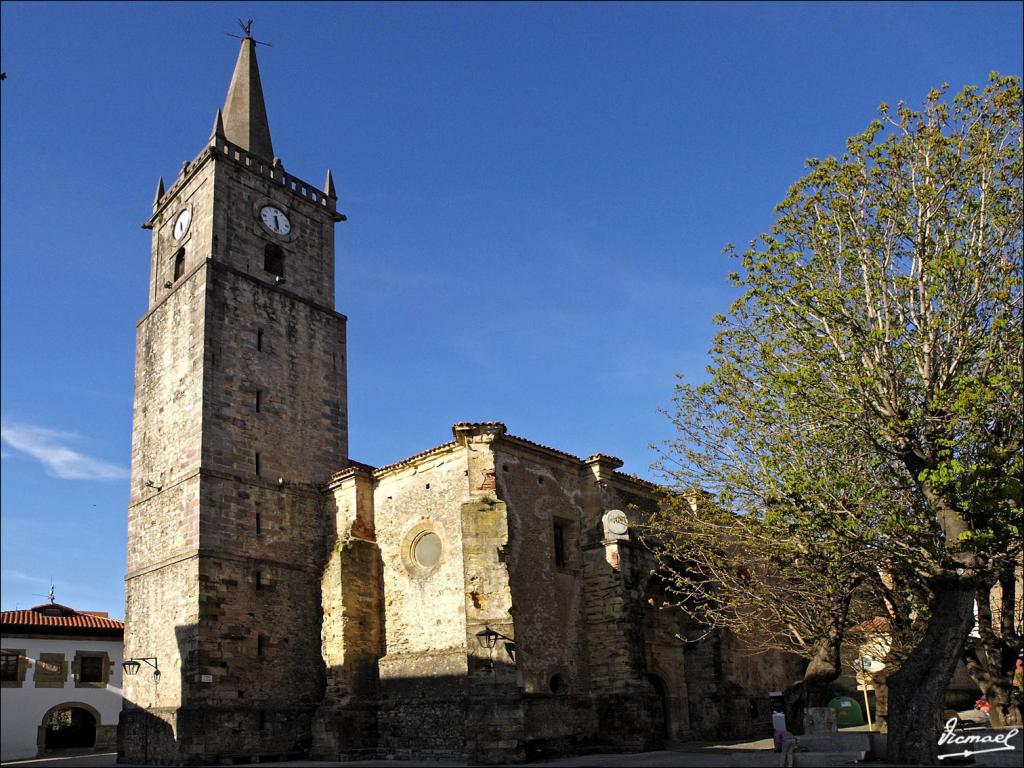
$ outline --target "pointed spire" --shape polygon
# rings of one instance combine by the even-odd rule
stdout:
[[[225,138],[225,133],[222,110],[218,109],[216,114],[214,128],[210,138],[211,141],[217,138]]]
[[[159,178],[153,203],[154,208],[158,205],[161,199],[165,193],[165,188],[164,181],[162,175]]]
[[[226,139],[253,154],[270,160],[274,155],[255,50],[256,41],[248,34],[243,38],[223,110],[223,120]]]
[[[337,197],[331,169],[328,169],[324,187],[324,191],[327,197],[331,199],[336,199]]]

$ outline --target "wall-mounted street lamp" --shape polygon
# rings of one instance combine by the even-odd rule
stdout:
[[[499,639],[505,641],[505,649],[511,660],[515,663],[516,653],[516,643],[511,639],[485,625],[485,629],[476,633],[476,637],[480,647],[488,650],[489,659],[493,655],[493,651]],[[489,662],[492,668],[494,663]]]
[[[139,657],[126,660],[121,664],[126,675],[136,675],[141,667],[141,661],[154,668],[153,677],[159,677],[161,673],[158,667],[158,663],[157,657]]]

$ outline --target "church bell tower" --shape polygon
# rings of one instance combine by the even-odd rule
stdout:
[[[222,111],[217,112],[209,142],[166,189],[161,178],[146,227],[153,233],[148,308],[138,324],[126,586],[125,658],[145,660],[136,674],[126,676],[119,740],[122,761],[139,764],[212,762],[300,755],[308,747],[311,717],[323,694],[324,668],[320,650],[321,582],[328,531],[319,488],[348,463],[345,317],[334,310],[334,225],[342,220],[330,171],[322,190],[290,174],[274,152],[256,57],[256,42],[246,30]]]

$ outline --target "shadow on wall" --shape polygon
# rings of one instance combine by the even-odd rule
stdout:
[[[144,709],[131,705],[126,701],[118,724],[118,763],[140,764],[144,765],[157,764],[165,765],[177,763],[177,748],[173,731],[170,723]]]
[[[156,689],[150,699],[140,702],[125,699],[118,729],[118,762],[142,765],[195,765],[302,759],[310,752],[313,707],[276,705],[272,699],[228,696],[229,687],[217,686],[207,669],[230,669],[228,658],[202,659],[199,648],[197,624],[175,627],[181,669],[180,676],[181,702],[173,707],[150,706],[150,702],[160,702],[156,692],[169,672],[158,676],[140,671],[137,687],[152,685]]]
[[[118,763],[149,765],[168,765],[181,763],[175,732],[181,728],[180,709],[152,706],[150,702],[159,701],[159,689],[165,673],[159,673],[144,664],[135,675],[133,689],[148,692],[143,701],[132,701],[125,695],[117,731]],[[185,706],[188,689],[185,678],[187,649],[195,644],[194,639],[198,633],[196,625],[175,627],[179,656],[182,660],[179,685],[182,695],[182,705]]]
[[[466,759],[475,764],[509,764],[550,757],[593,752],[631,752],[661,748],[665,742],[663,704],[654,686],[640,682],[634,693],[621,697],[568,690],[526,693],[519,689],[515,664],[499,658],[496,650],[492,662],[470,654],[468,675],[407,676],[383,679],[380,714],[381,756],[417,760]]]

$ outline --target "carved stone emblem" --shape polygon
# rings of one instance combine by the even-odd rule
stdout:
[[[606,512],[602,519],[605,537],[622,537],[626,536],[628,529],[628,519],[625,513],[621,510],[611,510]]]

